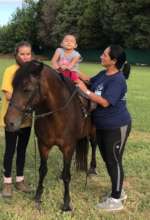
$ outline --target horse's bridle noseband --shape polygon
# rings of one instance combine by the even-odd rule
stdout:
[[[16,110],[17,108],[17,111],[27,114],[31,114],[33,110],[33,108],[31,107],[26,108],[28,107],[26,107],[23,109],[15,104],[12,100],[10,100],[9,104],[10,108],[12,105]]]
[[[33,98],[37,93],[38,89],[36,89],[31,96],[28,101],[27,104],[24,108],[22,108],[16,105],[15,102],[12,101],[12,99],[10,100],[9,105],[10,107],[14,107],[18,112],[25,113],[23,115],[23,119],[24,119],[30,115],[31,115],[34,109],[34,108],[30,106],[31,102]]]

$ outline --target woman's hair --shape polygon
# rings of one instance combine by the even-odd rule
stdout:
[[[14,56],[16,57],[19,51],[19,48],[24,47],[22,46],[30,47],[32,51],[32,47],[30,43],[26,41],[22,41],[18,43],[17,43],[14,50]]]
[[[130,69],[130,65],[127,61],[126,58],[126,54],[124,50],[121,46],[117,45],[112,45],[108,47],[110,48],[110,50],[109,55],[111,59],[116,59],[116,63],[115,64],[117,68],[118,69],[122,71],[126,80],[127,79],[129,78],[130,71],[131,67]]]

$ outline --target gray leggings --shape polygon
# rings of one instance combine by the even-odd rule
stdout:
[[[124,150],[125,145],[131,129],[131,124],[115,129],[97,129],[97,140],[100,152],[103,159],[106,165],[107,170],[111,180],[112,188],[112,192],[111,196],[116,199],[120,198],[123,182],[124,177],[124,173],[122,163],[122,158]]]

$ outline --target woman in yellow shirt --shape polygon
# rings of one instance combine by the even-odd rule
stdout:
[[[19,131],[13,132],[8,131],[5,129],[5,150],[3,163],[4,169],[4,179],[3,183],[2,196],[5,197],[11,197],[13,192],[12,181],[11,173],[12,169],[13,155],[14,157],[15,150],[17,151],[16,160],[16,182],[15,186],[19,191],[28,192],[30,191],[29,186],[24,181],[24,174],[23,176],[25,162],[25,158],[26,150],[30,135],[32,119],[28,118],[29,119],[25,120],[21,127]],[[2,105],[0,117],[0,126],[4,127],[5,128],[4,117],[6,113],[8,106],[10,100],[12,95],[13,90],[12,85],[12,81],[14,77],[16,70],[25,62],[32,60],[32,50],[31,46],[28,42],[24,41],[23,41],[19,43],[15,49],[15,54],[16,64],[12,65],[5,70],[3,77],[1,89],[3,93],[2,101]]]

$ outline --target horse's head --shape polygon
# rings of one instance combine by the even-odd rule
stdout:
[[[26,117],[30,114],[31,114],[34,109],[34,106],[39,102],[40,96],[40,88],[39,84],[41,72],[43,68],[43,64],[37,61],[32,61],[25,63],[23,66],[18,69],[16,73],[12,83],[13,87],[13,91],[12,98],[11,98],[5,118],[6,129],[11,130],[9,131],[14,131],[19,129],[21,124]]]

